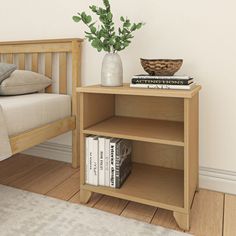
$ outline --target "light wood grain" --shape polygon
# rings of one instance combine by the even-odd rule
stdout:
[[[38,72],[38,53],[33,53],[32,56],[32,62],[31,62],[32,64],[31,69],[32,67],[32,71],[37,72]]]
[[[60,53],[59,56],[59,93],[62,94],[67,94],[67,54],[65,53]]]
[[[107,196],[103,196],[99,202],[95,204],[94,208],[105,211],[115,214],[120,215],[123,211],[128,203],[128,201],[117,198],[115,198]]]
[[[158,208],[151,222],[151,224],[158,225],[167,228],[175,230],[182,231],[177,224],[173,216],[173,212],[163,209]]]
[[[15,41],[10,41],[0,42],[0,45],[25,45],[25,47],[27,47],[26,45],[33,44],[37,44],[42,45],[40,44],[45,44],[49,43],[50,44],[67,43],[71,43],[71,41],[83,42],[83,39],[77,38],[65,38],[61,39],[48,39],[32,40]]]
[[[72,166],[76,169],[79,165],[79,159],[80,161],[79,155],[79,151],[80,141],[79,136],[80,138],[79,131],[79,115],[80,117],[79,111],[79,107],[80,105],[79,100],[79,96],[76,91],[76,87],[81,86],[81,44],[77,41],[79,40],[72,40],[72,91],[72,113],[76,118],[76,127],[77,128],[72,131]]]
[[[45,53],[45,74],[48,78],[52,79],[52,53],[48,52],[50,53]],[[50,86],[46,88],[46,92],[48,93],[52,93],[52,85],[50,85]]]
[[[31,167],[34,167],[41,163],[44,160],[40,158],[34,159],[33,159],[27,156],[20,154],[17,157],[15,156],[9,160],[1,161],[0,164],[0,183],[3,184],[7,184],[15,179],[19,178],[22,175],[20,174],[25,175],[25,172],[26,174],[28,168],[31,169]]]
[[[10,186],[22,189],[26,189],[31,186],[34,182],[35,181],[52,172],[58,171],[56,170],[64,165],[65,164],[60,162],[51,160],[46,160],[46,162],[34,168],[25,174],[14,181],[10,182],[9,184]],[[35,159],[37,159],[37,157],[32,157]],[[20,168],[20,166],[17,167]]]
[[[19,68],[20,70],[24,70],[25,68],[25,54],[24,53],[20,53],[19,55],[18,53],[18,62]]]
[[[18,135],[10,137],[10,142],[13,154],[15,154],[23,151],[38,144],[42,143],[42,142],[74,129],[75,127],[75,117],[67,117],[67,118],[54,122],[35,129],[28,131]]]
[[[138,220],[148,223],[150,223],[155,213],[157,208],[150,206],[133,202],[129,202],[128,204],[121,214],[122,216]]]
[[[115,108],[114,106],[115,102],[115,98],[113,95],[95,94],[81,94],[82,97],[83,95],[83,108],[81,111],[81,116],[83,116],[83,121],[82,128],[84,129],[114,116],[115,112]]]
[[[82,185],[80,189],[85,189],[94,192],[132,201],[153,206],[183,212],[183,175],[183,171],[158,167],[135,163],[133,166],[132,172],[123,185],[121,189],[116,189],[104,187],[99,187],[88,185]]]
[[[176,169],[183,170],[184,166],[184,148],[180,146],[166,145],[147,142],[133,141],[132,144],[132,160],[137,163],[140,163],[163,167]]]
[[[224,236],[232,236],[236,235],[236,196],[234,195],[230,195],[226,194],[225,197],[224,215],[224,226],[223,233],[224,231]]]
[[[29,158],[24,158],[23,161],[20,157],[19,159],[15,161],[15,165],[11,167],[11,169],[6,172],[4,169],[0,168],[1,175],[0,179],[0,183],[2,184],[6,184],[11,185],[11,183],[15,181],[20,179],[21,177],[26,175],[29,172],[34,169],[34,168],[39,166],[47,161],[46,159],[40,158],[35,159]],[[9,169],[9,166],[8,167]]]
[[[46,195],[52,197],[58,198],[62,200],[68,200],[70,199],[79,191],[80,187],[79,183],[80,181],[80,174],[78,170],[76,173],[71,176],[59,185],[54,188],[47,193]]]
[[[13,62],[13,54],[6,54],[6,62],[12,64]]]
[[[129,84],[124,84],[123,86],[119,87],[104,87],[100,85],[95,85],[91,86],[81,87],[76,90],[79,92],[87,93],[106,94],[110,94],[129,95],[150,96],[161,97],[165,97],[186,98],[190,98],[192,97],[201,90],[201,86],[200,85],[196,85],[192,90],[173,90],[153,89],[144,89],[130,88]]]
[[[195,192],[198,188],[199,165],[198,148],[199,142],[199,138],[198,115],[199,117],[198,110],[198,94],[190,99],[185,99],[184,103],[185,109],[185,117],[184,128],[185,132],[184,137],[185,141],[184,152],[185,186],[185,208],[189,213]]]
[[[191,212],[191,217],[190,226],[191,224],[190,232],[197,236],[221,236],[222,234],[223,226],[222,228],[223,218],[223,201],[224,195],[223,193],[219,193],[207,191],[205,190],[201,190],[198,194],[197,192],[195,198]]]
[[[45,194],[49,192],[50,190],[54,188],[58,185],[62,183],[66,178],[68,178],[76,172],[76,169],[71,168],[69,165],[63,165],[56,170],[58,171],[51,171],[51,172],[47,174],[42,176],[36,180],[26,187],[24,189],[29,191],[41,194]]]
[[[89,202],[85,205],[89,207],[94,207],[94,206],[102,197],[102,195],[101,194],[93,193],[91,197]],[[70,202],[80,204],[80,192],[78,192],[68,201]]]
[[[123,116],[143,118],[152,119],[162,120],[177,121],[184,121],[184,100],[181,98],[171,98],[143,96],[116,95],[115,103],[115,112],[117,116]]]
[[[164,144],[180,146],[184,146],[184,139],[183,135],[184,130],[182,122],[167,121],[148,119],[139,118],[123,117],[113,117],[88,128],[84,130],[84,134],[89,134],[107,136],[134,140]]]

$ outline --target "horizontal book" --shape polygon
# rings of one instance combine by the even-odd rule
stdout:
[[[191,78],[187,80],[173,79],[147,79],[133,78],[132,80],[132,84],[160,84],[177,85],[188,85],[192,83],[193,83],[193,79]]]
[[[158,84],[130,84],[130,87],[135,88],[139,88],[156,89],[164,89],[181,90],[190,90],[196,86],[196,85],[197,84],[193,83],[189,85],[174,85]]]
[[[137,75],[133,76],[133,79],[154,79],[169,80],[175,79],[176,80],[185,80],[194,79],[191,77],[186,75],[180,76],[181,75],[167,76],[153,76],[146,74],[139,74],[141,75]]]

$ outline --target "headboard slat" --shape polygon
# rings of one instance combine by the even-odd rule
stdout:
[[[45,75],[50,78],[52,79],[52,53],[45,53]],[[51,93],[52,91],[52,86],[53,85],[49,86],[46,90],[47,93]]]
[[[30,63],[32,63],[31,67],[32,71],[37,72],[38,72],[38,53],[33,53],[32,56],[32,62]]]
[[[65,53],[60,53],[59,56],[59,93],[62,94],[67,94],[67,78],[66,80],[67,76],[67,54]]]
[[[6,62],[12,64],[13,62],[13,54],[7,54],[6,57]]]
[[[18,54],[18,62],[19,68],[20,70],[24,70],[25,68],[25,54],[21,53],[22,54]]]

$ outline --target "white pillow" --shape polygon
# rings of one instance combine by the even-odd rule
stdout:
[[[41,91],[52,84],[52,80],[49,78],[41,74],[36,73],[31,71],[19,70],[15,70],[10,76],[1,83],[0,88],[0,95],[19,95],[33,93]]]

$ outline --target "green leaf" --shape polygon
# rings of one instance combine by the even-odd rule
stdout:
[[[88,24],[92,22],[92,18],[89,14],[86,18],[86,23]]]
[[[92,26],[90,26],[90,29],[93,34],[97,33],[96,32],[96,27]]]
[[[120,20],[123,22],[125,22],[125,18],[122,16],[121,15]]]
[[[137,25],[137,29],[141,29],[143,25],[143,23],[138,23]]]
[[[81,17],[77,16],[73,16],[72,19],[76,22],[80,22],[81,21]]]

